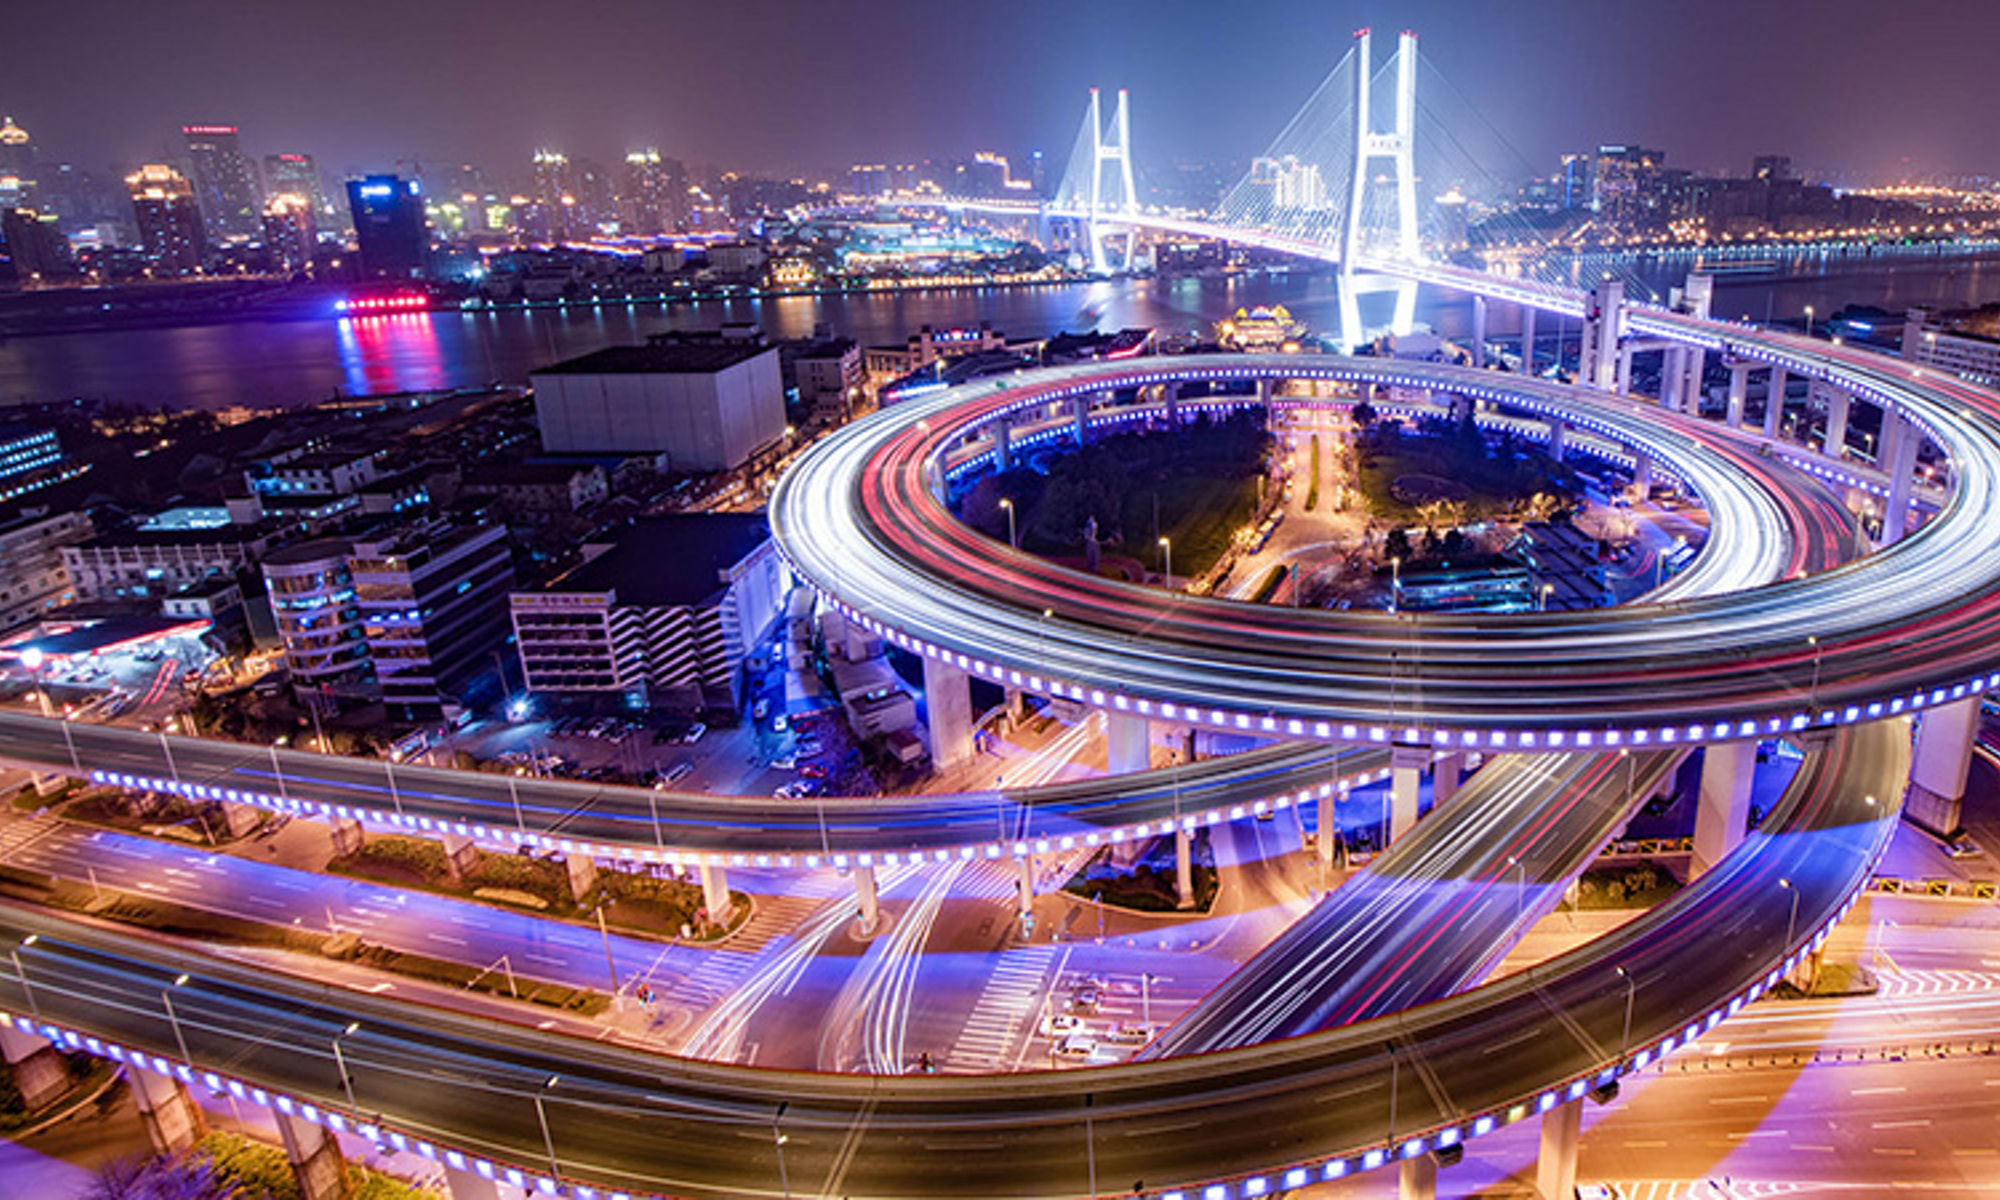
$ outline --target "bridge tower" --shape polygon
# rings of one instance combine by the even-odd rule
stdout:
[[[1391,330],[1398,335],[1409,333],[1415,321],[1416,282],[1379,275],[1364,275],[1355,261],[1365,253],[1388,255],[1409,262],[1420,261],[1414,156],[1416,99],[1416,34],[1406,30],[1400,34],[1397,59],[1394,124],[1388,131],[1375,130],[1372,109],[1372,32],[1367,27],[1356,32],[1354,113],[1356,122],[1349,200],[1341,217],[1339,283],[1342,346],[1350,351],[1363,340],[1358,299],[1364,293],[1393,290],[1396,298]],[[1395,194],[1393,237],[1383,245],[1363,248],[1364,205],[1372,182],[1371,165],[1379,160],[1388,162]]]
[[[1105,237],[1124,234],[1122,265],[1130,268],[1137,232],[1130,224],[1119,224],[1109,219],[1132,214],[1137,206],[1132,169],[1128,91],[1120,88],[1113,118],[1113,134],[1107,141],[1101,114],[1099,89],[1091,88],[1088,119],[1091,131],[1092,157],[1088,196],[1086,232],[1090,247],[1092,271],[1108,274],[1111,265],[1105,253]],[[1116,167],[1116,174],[1107,182],[1105,168]],[[1099,218],[1107,218],[1106,227],[1100,231]],[[1117,194],[1115,202],[1107,195],[1114,190]]]

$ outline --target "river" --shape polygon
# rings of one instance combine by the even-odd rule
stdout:
[[[353,319],[225,324],[16,337],[0,343],[0,405],[86,398],[173,408],[283,407],[311,404],[333,397],[525,381],[528,372],[549,362],[669,329],[713,328],[730,321],[756,321],[774,338],[805,337],[821,325],[866,344],[897,343],[924,323],[940,327],[986,322],[1009,336],[1036,336],[1098,323],[1103,327],[1150,326],[1164,332],[1207,330],[1238,307],[1281,302],[1313,332],[1338,329],[1336,284],[1330,274],[1304,272],[1219,279],[1134,280],[1031,288],[1003,288],[591,307],[407,314]],[[1913,304],[1971,305],[2000,297],[2000,257],[1852,260],[1802,254],[1767,275],[1720,274],[1715,309],[1719,317],[1796,318],[1808,304],[1823,318],[1847,304],[1874,304],[1897,312]],[[1418,316],[1449,336],[1465,333],[1470,307],[1460,295],[1425,291]],[[1659,293],[1687,268],[1647,263],[1637,273]],[[1495,335],[1513,330],[1511,315],[1494,318]],[[1386,295],[1363,301],[1386,306]]]

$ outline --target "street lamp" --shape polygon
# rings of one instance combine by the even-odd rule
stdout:
[[[1809,695],[1809,704],[1811,708],[1817,710],[1817,691],[1820,677],[1823,652],[1815,635],[1808,635],[1808,643],[1813,649],[1814,657],[1812,674]]]
[[[1519,925],[1524,916],[1525,886],[1525,865],[1518,857],[1510,855],[1507,859],[1508,866],[1517,872],[1517,908],[1516,925]]]
[[[1553,584],[1545,583],[1540,586],[1538,594],[1538,612],[1545,612],[1548,599],[1554,589]]]
[[[345,1063],[341,1048],[341,1039],[356,1033],[361,1027],[358,1021],[349,1023],[343,1030],[332,1037],[331,1044],[333,1055],[350,1113],[358,1117],[359,1111],[355,1096],[352,1080]]]
[[[1803,307],[1806,320],[1805,334],[1809,339],[1812,335],[1813,323],[1815,310],[1812,305],[1807,305]]]
[[[289,802],[285,781],[277,752],[279,747],[286,744],[289,736],[280,736],[272,742],[269,748],[272,769],[274,774],[281,799]]]
[[[1150,1009],[1150,983],[1154,981],[1155,977],[1151,972],[1142,972],[1141,978],[1142,988],[1142,1022],[1146,1028],[1150,1037],[1151,1032]]]
[[[549,1163],[551,1182],[560,1187],[560,1169],[546,1115],[544,1096],[560,1082],[560,1076],[551,1074],[534,1094],[533,1099]]]
[[[1173,573],[1171,567],[1171,539],[1167,537],[1160,537],[1157,542],[1163,552],[1164,565],[1163,569],[1167,590],[1173,590]]]
[[[780,1101],[772,1120],[772,1133],[783,1197],[790,1200],[789,1181],[784,1159],[783,1147],[789,1140],[780,1128],[780,1124],[789,1106],[789,1101]]]
[[[41,716],[47,717],[52,715],[52,708],[41,673],[45,660],[44,652],[38,647],[29,646],[20,654],[20,660],[30,673],[32,678]]]
[[[170,987],[160,990],[163,1006],[173,1032],[183,1062],[191,1072],[195,1069],[171,998],[172,989],[181,987],[190,981],[190,975],[183,973],[176,977]]]
[[[1392,556],[1392,595],[1390,609],[1392,613],[1398,611],[1400,606],[1400,570],[1401,560],[1400,556]]]
[[[1627,990],[1623,1029],[1621,1040],[1620,1060],[1622,1061],[1628,1056],[1630,1034],[1636,988],[1636,982],[1623,965],[1615,967],[1616,972],[1623,980]]]
[[[38,939],[38,935],[31,934],[24,938],[18,947],[10,948],[9,955],[15,969],[16,975],[29,1006],[31,1014],[36,1021],[40,1020],[39,1009],[19,955],[19,950],[33,945]]]
[[[1796,920],[1799,898],[1799,890],[1786,878],[1782,878],[1778,881],[1780,887],[1790,892],[1791,897],[1790,910],[1788,918],[1787,932],[1784,944],[1785,951],[1789,953],[1795,933]]]
[[[1019,549],[1018,535],[1016,525],[1015,506],[1011,498],[1002,498],[999,502],[999,506],[1006,512],[1010,547],[1015,550]]]

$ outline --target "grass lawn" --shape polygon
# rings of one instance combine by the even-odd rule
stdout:
[[[1160,529],[1171,540],[1174,575],[1183,579],[1200,576],[1228,551],[1237,532],[1255,516],[1257,500],[1257,476],[1235,479],[1204,476],[1177,476],[1158,484]],[[1136,488],[1124,497],[1124,529],[1151,531],[1154,488]],[[1162,565],[1157,544],[1132,546],[1149,570],[1158,571]]]

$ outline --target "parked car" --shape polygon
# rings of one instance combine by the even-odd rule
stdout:
[[[670,785],[677,782],[693,772],[694,766],[692,762],[681,760],[668,769],[663,778],[666,783]]]
[[[1060,1060],[1083,1062],[1089,1061],[1096,1051],[1096,1042],[1093,1038],[1083,1035],[1072,1035],[1063,1038],[1054,1046],[1051,1052],[1052,1056]]]
[[[1046,1015],[1040,1024],[1040,1036],[1047,1038],[1062,1038],[1081,1033],[1086,1029],[1085,1022],[1079,1017],[1064,1013]]]

